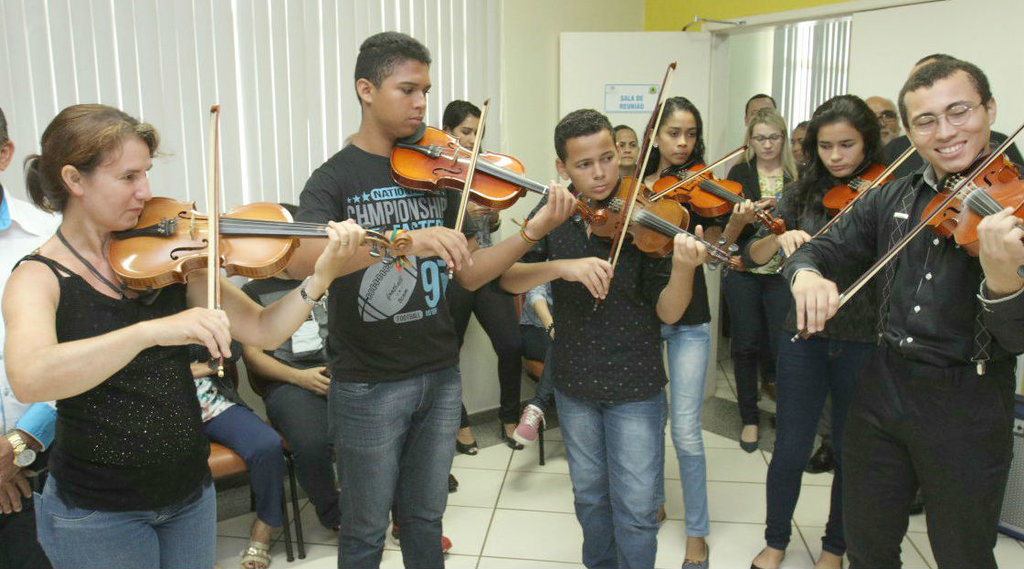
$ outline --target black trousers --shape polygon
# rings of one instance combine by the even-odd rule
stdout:
[[[37,540],[33,500],[22,498],[22,511],[18,513],[6,514],[0,514],[0,569],[49,569],[51,564]]]
[[[519,407],[521,391],[522,358],[522,346],[513,296],[496,291],[488,284],[475,291],[468,291],[452,280],[446,292],[461,346],[471,315],[476,314],[477,318],[490,340],[498,360],[498,375],[500,386],[500,401],[499,418],[503,423],[517,424],[519,420]],[[468,416],[463,404],[461,427],[469,426]]]
[[[848,552],[851,569],[900,567],[900,545],[908,525],[909,507],[920,485],[927,510],[927,527],[933,553],[940,568],[996,568],[993,550],[996,542],[998,521],[1011,459],[1013,408],[1013,360],[989,364],[986,375],[978,376],[974,366],[939,368],[908,361],[883,346],[864,367],[846,423],[842,453],[844,482],[843,497]]]

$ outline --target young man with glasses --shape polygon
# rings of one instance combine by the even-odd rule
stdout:
[[[973,257],[951,240],[920,233],[878,278],[880,347],[862,371],[858,391],[849,410],[843,450],[845,525],[851,567],[899,567],[900,544],[908,524],[908,511],[916,490],[921,487],[928,509],[928,532],[935,558],[941,567],[996,567],[993,550],[1010,460],[1015,355],[1024,351],[1024,280],[1016,272],[1024,257],[1023,232],[1008,209],[984,218],[978,226],[980,257]],[[996,104],[983,71],[968,62],[946,59],[917,68],[900,91],[899,104],[904,126],[926,164],[921,169],[866,196],[824,236],[805,244],[788,261],[783,272],[792,284],[798,327],[817,333],[837,310],[838,290],[829,277],[844,268],[867,266],[911,230],[935,195],[990,152],[990,128],[996,117]]]
[[[910,139],[905,135],[899,135],[886,144],[883,150],[883,159],[886,164],[890,164],[906,150],[911,144]],[[924,164],[920,155],[914,152],[893,172],[894,178],[900,178],[919,170]],[[921,58],[915,65],[911,71],[911,75],[925,65],[938,61],[956,61],[954,57],[946,54],[936,53]],[[1024,164],[1024,158],[1019,151],[1016,144],[1012,144],[1005,154],[1014,163],[1019,165]],[[994,146],[998,145],[1008,137],[999,131],[991,131],[990,144]]]
[[[880,127],[881,140],[883,145],[886,145],[901,134],[901,129],[899,123],[895,104],[890,100],[877,96],[865,98],[865,102],[878,118]]]

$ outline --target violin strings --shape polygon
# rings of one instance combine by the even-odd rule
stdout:
[[[720,198],[733,203],[740,203],[742,198],[730,192],[724,188],[710,180],[705,179],[698,183],[699,187]]]
[[[695,236],[695,235],[645,210],[640,210],[635,217],[636,221],[650,228],[657,230],[667,236],[673,236],[677,234],[684,234],[693,237],[703,244],[707,246],[711,255],[720,258],[720,254],[718,248],[713,246],[708,242]]]

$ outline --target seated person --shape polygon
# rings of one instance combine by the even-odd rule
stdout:
[[[289,443],[294,459],[298,481],[309,497],[323,526],[337,530],[340,518],[338,507],[339,491],[336,482],[332,444],[328,429],[327,394],[330,383],[326,352],[327,313],[325,308],[316,306],[309,318],[291,337],[273,351],[264,351],[251,346],[244,346],[243,358],[256,390],[263,397],[268,418]],[[259,304],[266,306],[298,286],[300,281],[275,278],[252,280],[241,289]]]
[[[272,529],[283,525],[282,511],[284,464],[281,438],[271,427],[246,406],[230,382],[211,371],[211,363],[206,348],[195,345],[193,351],[192,372],[200,405],[204,434],[210,441],[219,443],[240,455],[247,467],[257,512],[251,529],[249,546],[242,554],[241,565],[242,569],[266,569],[270,564],[271,558],[269,552]],[[232,354],[241,354],[241,345],[233,341]]]
[[[551,310],[552,299],[550,281],[528,291],[525,296],[520,321],[520,330],[522,337],[524,358],[543,361],[545,365],[537,386],[535,396],[527,402],[514,435],[515,440],[524,444],[531,444],[536,441],[538,434],[538,427],[544,419],[544,414],[553,394],[553,384],[550,367],[546,365],[554,336],[554,326]]]

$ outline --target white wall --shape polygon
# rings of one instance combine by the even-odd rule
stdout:
[[[1024,18],[1024,2],[1017,0],[950,0],[940,2],[865,12],[854,14],[850,54],[850,91],[863,97],[877,95],[895,100],[911,68],[918,59],[932,53],[945,53],[977,64],[988,76],[997,105],[996,130],[1007,132],[1016,128],[1024,119],[1024,75],[1020,56],[1024,51],[1024,38],[1019,27]]]

